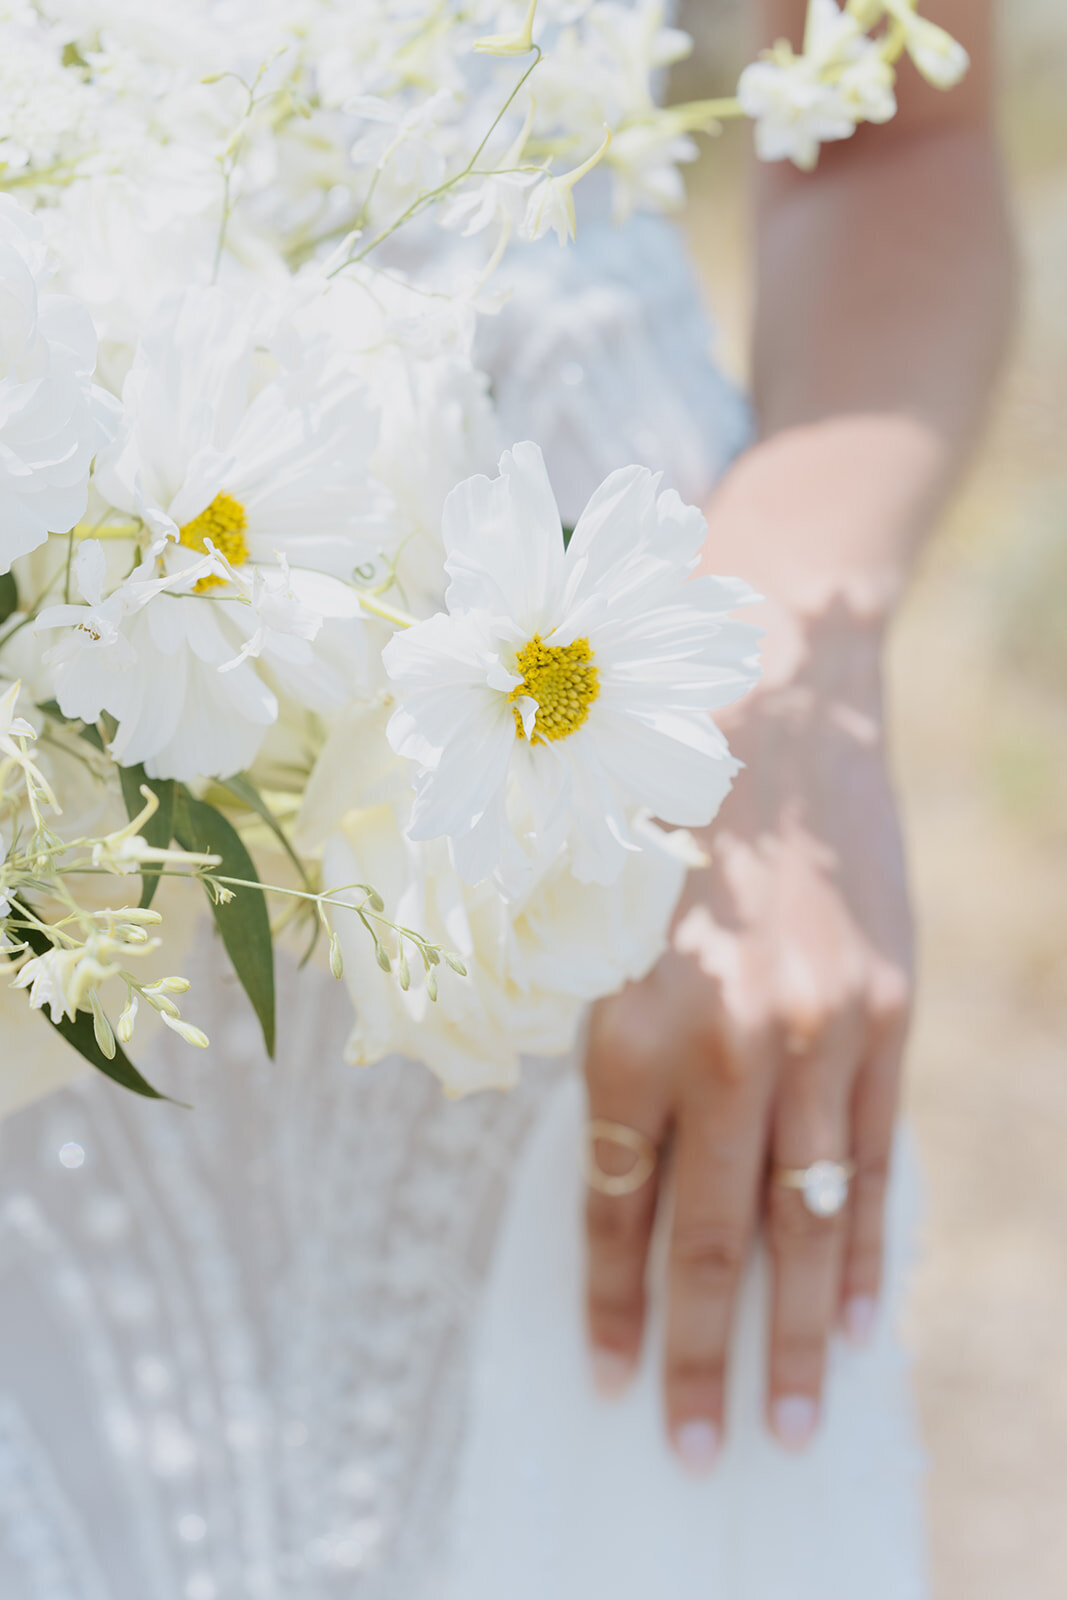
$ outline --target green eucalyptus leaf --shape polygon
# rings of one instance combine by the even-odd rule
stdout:
[[[142,810],[145,803],[141,790],[142,785],[147,786],[159,801],[159,808],[142,829],[142,835],[148,844],[155,848],[165,849],[169,847],[173,836],[177,791],[177,786],[173,779],[151,779],[146,776],[143,765],[119,768],[119,773],[125,806],[131,820]],[[160,871],[149,865],[142,874],[141,907],[149,907],[160,880]]]
[[[270,829],[296,868],[305,887],[311,889],[304,864],[294,849],[283,827],[246,773],[238,773],[224,780],[219,780],[219,786],[229,791],[240,803],[260,817]]]
[[[79,1010],[73,1020],[64,1015],[58,1022],[53,1022],[48,1010],[42,1010],[42,1015],[87,1062],[121,1086],[144,1097],[179,1104],[157,1090],[146,1080],[117,1043],[114,1056],[108,1059],[95,1039],[93,1013]],[[49,937],[38,929],[19,929],[19,935],[38,954],[45,954],[53,946]]]
[[[17,585],[14,575],[9,572],[0,576],[0,624],[4,623],[18,610],[19,604]]]
[[[216,925],[236,973],[260,1022],[268,1055],[273,1057],[275,1042],[275,994],[273,946],[265,895],[261,889],[243,887],[233,890],[234,898],[224,905],[211,901]],[[183,786],[178,786],[173,832],[184,850],[211,853],[221,858],[218,875],[259,882],[258,875],[246,847],[229,821],[214,806],[193,798]]]

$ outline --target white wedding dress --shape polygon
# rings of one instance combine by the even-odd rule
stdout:
[[[350,1004],[342,987],[318,972],[282,971],[278,1062],[264,1060],[249,1011],[206,924],[193,963],[196,1015],[213,1039],[210,1061],[167,1035],[142,1064],[195,1110],[139,1101],[93,1074],[6,1121],[0,1138],[0,1600],[650,1600],[917,1600],[925,1593],[918,1506],[920,1469],[904,1363],[892,1326],[908,1246],[911,1179],[898,1175],[892,1200],[889,1304],[869,1350],[833,1349],[825,1427],[807,1455],[789,1458],[767,1438],[762,1423],[763,1269],[754,1261],[735,1341],[728,1450],[712,1480],[688,1481],[671,1458],[659,1423],[655,1329],[635,1391],[614,1407],[596,1400],[588,1382],[581,1318],[581,1083],[572,1065],[530,1062],[519,1090],[449,1103],[422,1067],[393,1061],[365,1071],[342,1064]],[[575,252],[543,251],[521,265],[514,304],[489,329],[484,353],[510,436],[540,438],[568,515],[608,469],[634,459],[661,468],[687,498],[698,499],[745,436],[745,408],[709,363],[707,331],[675,232],[658,220],[611,232],[592,218]]]

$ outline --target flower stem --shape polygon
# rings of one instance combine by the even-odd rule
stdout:
[[[390,605],[376,596],[356,590],[357,597],[361,606],[370,613],[399,627],[411,627],[419,620],[408,613]]]

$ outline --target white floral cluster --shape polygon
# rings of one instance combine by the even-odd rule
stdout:
[[[91,1034],[104,1069],[129,1076],[129,1087],[139,1087],[135,1072],[127,1063],[113,1070],[119,1043],[129,1044],[142,1002],[186,1042],[205,1048],[208,1041],[202,1030],[183,1020],[173,997],[189,989],[188,981],[175,975],[143,982],[132,969],[159,950],[162,941],[146,931],[162,921],[160,913],[141,905],[91,906],[72,892],[71,882],[88,874],[123,877],[155,867],[193,874],[219,865],[215,856],[150,845],[140,832],[159,804],[146,787],[142,810],[128,823],[102,835],[58,838],[48,820],[62,811],[53,786],[29,751],[38,732],[16,709],[21,687],[16,681],[0,698],[0,950],[14,970],[12,988],[29,990],[30,1007],[47,1010],[53,1024],[77,1024],[80,1010],[91,1016]],[[113,1029],[104,1006],[118,992],[122,1008]]]
[[[565,531],[536,445],[500,439],[487,382],[470,357],[475,319],[492,312],[491,273],[507,247],[575,228],[574,187],[595,167],[607,178],[616,212],[676,202],[693,132],[748,110],[765,154],[807,159],[809,140],[842,136],[829,102],[872,120],[891,108],[892,52],[907,48],[927,72],[942,48],[907,0],[838,7],[815,0],[804,56],[777,51],[742,78],[740,100],[660,108],[655,76],[689,47],[654,0],[364,0],[198,0],[176,12],[128,0],[0,0],[0,687],[20,681],[42,739],[34,766],[7,690],[0,781],[7,778],[2,917],[15,984],[75,1042],[90,1018],[95,1051],[114,1064],[142,1000],[196,1044],[171,997],[180,979],[138,986],[125,959],[158,914],[147,907],[162,877],[199,877],[270,1047],[273,1036],[272,929],[251,848],[295,920],[326,928],[331,969],[353,992],[353,1060],[400,1052],[426,1060],[453,1091],[514,1081],[520,1053],[566,1049],[584,1004],[650,969],[694,850],[685,829],[711,820],[735,768],[710,714],[754,682],[754,631],[729,615],[750,595],[729,580],[693,579],[705,522],[643,469],[613,474]],[[141,906],[99,906],[72,884],[137,872]],[[86,779],[97,785],[96,822],[63,843],[41,805],[81,816]],[[113,980],[127,986],[122,1015],[110,1021],[100,993]]]
[[[847,0],[842,9],[835,0],[810,0],[802,52],[796,55],[787,41],[779,41],[761,60],[745,68],[738,85],[738,105],[754,122],[757,153],[766,161],[790,160],[804,171],[815,168],[821,144],[850,137],[861,122],[884,123],[896,113],[896,62],[906,53],[922,76],[940,90],[955,87],[970,66],[965,49],[942,28],[917,14],[918,0]]]

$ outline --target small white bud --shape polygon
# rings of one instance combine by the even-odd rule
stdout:
[[[138,995],[131,994],[129,1002],[120,1015],[116,1025],[116,1031],[119,1041],[124,1045],[130,1043],[132,1037],[139,1004]]]
[[[188,1043],[198,1048],[207,1048],[209,1044],[208,1036],[200,1029],[176,1016],[173,1017],[164,1012],[162,1015],[164,1023]]]
[[[91,991],[89,997],[93,1018],[93,1028],[96,1041],[103,1055],[109,1060],[114,1058],[117,1047],[113,1031],[100,1005],[96,991]]]
[[[177,1017],[181,1014],[174,1002],[161,992],[161,985],[144,987],[142,991],[143,996],[164,1019]]]

